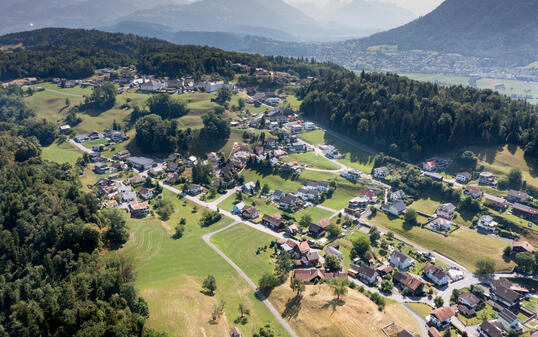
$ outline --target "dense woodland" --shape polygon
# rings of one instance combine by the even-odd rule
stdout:
[[[235,67],[231,64],[239,63],[272,70],[285,71],[302,77],[311,76],[320,76],[342,68],[332,64],[318,63],[303,59],[296,59],[277,56],[271,57],[223,51],[215,48],[178,45],[161,40],[140,37],[133,35],[106,33],[94,30],[48,28],[35,31],[11,34],[0,37],[0,46],[13,46],[9,51],[0,52],[0,80],[5,81],[23,77],[34,76],[42,78],[62,77],[75,79],[86,77],[98,68],[135,64],[141,73],[173,77],[192,75],[196,77],[206,74],[217,74],[227,79],[232,79],[235,74],[246,72],[241,68]]]
[[[392,74],[364,73],[358,76],[350,72],[339,72],[317,80],[298,92],[304,100],[300,109],[306,116],[338,130],[358,140],[367,142],[378,149],[405,160],[415,160],[427,155],[458,146],[474,144],[513,144],[522,146],[529,157],[538,158],[538,126],[537,107],[522,100],[513,100],[490,90],[480,90],[460,86],[444,87],[429,83],[422,83]]]

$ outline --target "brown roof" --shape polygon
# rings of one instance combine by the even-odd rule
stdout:
[[[498,286],[494,291],[495,295],[501,299],[502,299],[510,303],[514,302],[522,296],[518,293],[510,289],[503,286]]]
[[[382,273],[389,274],[393,272],[393,267],[388,265],[384,265],[377,268],[377,271]]]
[[[434,327],[430,327],[428,330],[428,335],[431,337],[442,337],[442,336],[438,330]]]
[[[534,247],[529,243],[526,241],[518,241],[520,242],[516,242],[513,244],[513,248],[514,248],[518,247],[523,249],[527,251],[528,252],[532,252],[534,251]]]
[[[343,272],[333,273],[327,272],[321,269],[311,268],[313,269],[298,269],[294,270],[293,277],[298,279],[304,282],[310,282],[318,277],[322,279],[327,278],[347,278],[347,274]]]
[[[432,311],[431,315],[435,316],[439,321],[444,321],[454,316],[454,313],[450,307],[440,307],[442,308],[438,308]]]
[[[396,336],[397,337],[417,337],[417,335],[407,330],[403,330],[399,332]]]
[[[310,247],[307,241],[304,241],[298,244],[299,253],[304,254],[310,250]]]
[[[502,337],[503,335],[501,331],[493,324],[486,320],[485,320],[479,325],[480,330],[488,336],[491,337]]]
[[[413,277],[409,275],[405,282],[404,283],[409,289],[413,291],[417,291],[420,287],[424,285],[424,282],[421,280],[417,278]]]
[[[134,202],[130,202],[130,204],[129,205],[132,210],[138,210],[145,209],[149,207],[147,203],[146,202],[142,203]]]
[[[480,303],[480,299],[472,293],[470,292],[466,292],[458,296],[458,301],[464,300],[465,302],[474,307],[476,305],[479,303]]]
[[[322,219],[316,223],[319,227],[324,229],[328,227],[331,223],[331,220],[329,218],[325,218],[323,219]]]
[[[459,304],[461,305],[458,305],[458,311],[462,314],[467,317],[471,317],[475,315],[476,314],[475,310],[467,307],[468,306],[463,305]]]

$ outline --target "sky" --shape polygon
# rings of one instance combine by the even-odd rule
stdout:
[[[383,0],[394,3],[413,12],[418,16],[426,14],[430,12],[443,2],[443,0]],[[296,4],[302,2],[314,2],[322,5],[326,3],[331,0],[283,0],[291,4]],[[351,1],[349,0],[342,0],[345,1]]]

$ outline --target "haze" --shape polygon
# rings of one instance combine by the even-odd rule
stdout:
[[[385,1],[377,1],[380,2],[390,2],[396,4],[401,7],[407,9],[411,11],[417,15],[424,15],[430,12],[438,6],[444,1],[442,0],[389,0]],[[316,3],[320,5],[324,5],[332,0],[284,0],[290,4],[295,5],[305,2]],[[345,0],[341,2],[348,2],[351,0]]]

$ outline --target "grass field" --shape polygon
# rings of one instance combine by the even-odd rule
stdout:
[[[235,263],[256,283],[264,273],[273,271],[274,267],[271,256],[274,252],[273,248],[269,248],[271,241],[276,241],[277,238],[252,228],[244,224],[238,224],[231,228],[212,236],[211,241],[213,243]],[[267,247],[266,251],[259,254],[256,254],[258,248],[262,248]]]
[[[422,303],[407,303],[406,305],[414,311],[421,316],[425,318],[427,316],[433,311],[433,308],[430,306],[426,304]]]
[[[256,209],[259,211],[260,215],[266,214],[271,215],[282,212],[278,208],[270,204],[268,204],[263,200],[256,197],[251,197],[243,194],[243,202],[247,205],[251,205],[255,204]],[[234,194],[222,201],[219,205],[219,208],[232,212],[235,200],[235,194]]]
[[[469,318],[468,318],[461,314],[458,314],[457,317],[467,326],[479,324],[485,320],[490,320],[498,318],[498,314],[488,303],[484,304],[482,309],[476,312],[476,316]]]
[[[58,142],[54,142],[54,143],[47,147],[42,147],[42,158],[48,160],[56,162],[61,164],[66,163],[75,164],[78,158],[82,157],[83,153],[73,146],[66,142],[59,144]]]
[[[343,299],[342,303],[337,302],[330,287],[326,285],[307,285],[300,301],[293,301],[295,294],[289,287],[289,281],[283,286],[279,287],[273,291],[269,299],[283,315],[299,335],[305,337],[385,337],[381,329],[385,325],[395,322],[414,332],[420,332],[417,321],[400,304],[392,302],[386,306],[384,312],[379,312],[376,305],[356,290],[350,289],[348,293]]]
[[[329,170],[336,170],[340,168],[338,165],[332,162],[324,157],[317,154],[313,152],[307,152],[305,153],[298,153],[292,154],[286,157],[282,158],[282,162],[296,162],[300,164],[305,164],[309,167],[320,169]]]
[[[377,216],[369,221],[374,225],[390,230],[406,239],[410,240],[427,249],[436,251],[456,261],[464,266],[471,271],[475,271],[475,264],[478,259],[484,256],[488,256],[492,258],[496,261],[496,271],[506,271],[512,268],[514,264],[505,262],[502,258],[503,249],[510,244],[509,243],[465,229],[458,229],[446,237],[428,230],[415,226],[411,227],[403,224],[401,219],[390,220],[385,213],[378,212]]]
[[[202,213],[201,209],[196,213],[192,213],[193,204],[184,202],[165,190],[164,197],[174,202],[175,212],[169,221],[165,222],[152,218],[144,220],[128,220],[131,233],[130,240],[119,253],[133,258],[138,276],[136,283],[137,288],[149,304],[150,311],[149,326],[172,336],[221,336],[228,333],[231,327],[238,325],[244,335],[251,335],[268,321],[282,337],[287,335],[265,306],[259,301],[243,279],[215,252],[202,241],[201,236],[229,224],[232,220],[226,219],[207,228],[201,228],[197,223]],[[209,274],[214,275],[217,281],[217,291],[214,297],[205,296],[201,291],[202,280]],[[219,300],[225,300],[225,314],[218,324],[209,324],[212,308]],[[182,216],[188,220],[184,235],[180,240],[171,239],[172,229]],[[233,322],[239,315],[238,306],[240,302],[245,304],[252,312],[246,325],[237,324]]]
[[[418,211],[431,215],[433,215],[441,203],[431,199],[420,199],[415,201],[408,207]]]
[[[477,81],[477,86],[481,89],[491,89],[497,91],[502,94],[509,96],[514,95],[521,96],[532,95],[533,99],[527,100],[532,103],[538,103],[538,83],[534,82],[530,82],[514,80],[496,79],[488,79],[484,78]],[[505,89],[495,89],[496,84],[505,84]]]
[[[301,219],[303,215],[308,214],[312,217],[312,222],[316,222],[324,218],[331,217],[332,213],[326,210],[316,207],[309,207],[305,209],[304,209],[293,214],[297,222]]]
[[[242,174],[246,182],[252,181],[255,182],[258,180],[260,180],[261,187],[262,186],[267,183],[272,190],[278,189],[286,192],[296,192],[303,184],[298,180],[285,179],[279,176],[275,175],[263,175],[253,170],[245,169]]]
[[[469,77],[463,76],[455,76],[436,74],[412,73],[399,73],[398,75],[407,77],[411,79],[423,82],[430,82],[437,83],[443,85],[458,85],[469,86]]]
[[[298,137],[314,145],[324,144],[329,144],[335,146],[345,157],[338,161],[343,164],[370,174],[373,167],[374,161],[374,156],[368,154],[334,137],[322,130],[316,130],[297,135]]]

